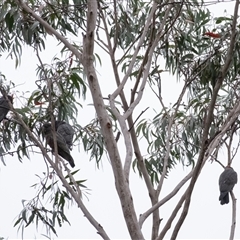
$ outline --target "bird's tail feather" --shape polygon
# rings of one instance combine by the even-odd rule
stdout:
[[[228,204],[229,202],[229,193],[227,192],[222,192],[220,195],[219,199],[222,206],[224,204]]]

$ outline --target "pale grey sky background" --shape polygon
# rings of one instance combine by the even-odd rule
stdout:
[[[191,207],[187,218],[179,234],[178,239],[228,239],[231,225],[231,203],[227,205],[221,206],[218,200],[219,195],[218,184],[218,179],[223,169],[218,164],[207,162],[197,183],[193,193]],[[79,153],[76,146],[72,153],[77,168],[81,169],[77,176],[81,179],[87,179],[86,185],[90,190],[87,198],[83,197],[84,202],[97,221],[102,225],[111,239],[130,239],[125,225],[120,207],[120,203],[116,193],[113,176],[107,156],[103,158],[100,170],[97,169],[94,161],[89,162],[88,158],[83,151]],[[29,200],[34,197],[36,190],[29,187],[39,181],[35,174],[40,175],[46,171],[44,163],[40,155],[34,154],[30,161],[26,159],[21,163],[18,161],[16,156],[7,158],[5,167],[0,161],[0,237],[12,239],[17,238],[21,238],[21,231],[17,234],[17,228],[12,228],[16,217],[22,209],[21,201],[24,199]],[[16,84],[20,86],[13,90],[16,96],[20,96],[22,91],[27,90],[31,92],[34,88],[35,72],[37,60],[34,53],[30,49],[24,48],[22,62],[20,68],[15,69],[13,60],[0,57],[0,71]],[[101,239],[98,235],[95,230],[75,205],[70,207],[66,214],[72,226],[65,223],[62,228],[57,228],[58,237],[52,235],[54,239]],[[144,182],[140,179],[138,174],[131,172],[131,188],[136,209],[138,215],[144,212],[150,207],[150,203]],[[103,89],[103,95],[106,96],[114,91],[115,84],[111,85],[112,80],[109,66],[110,62],[106,56],[99,54],[102,58],[102,67],[97,68],[99,75],[100,84]],[[169,179],[165,182],[161,198],[168,194],[183,177],[187,174],[190,169],[184,169],[179,165],[177,168],[170,172]],[[163,81],[163,98],[165,101],[174,102],[173,98],[177,96],[179,88],[172,89],[172,86],[176,84],[176,79],[170,77],[166,75],[166,78],[162,77]],[[84,108],[79,110],[79,114],[78,118],[79,124],[84,125],[95,116],[95,112],[92,106],[84,105]],[[224,3],[224,1],[210,8],[214,16],[222,15],[225,8],[229,14],[233,13],[234,2],[230,2]],[[176,203],[183,192],[184,188],[174,200],[170,201],[161,208],[161,215],[164,224],[171,213]],[[41,54],[44,63],[50,61],[58,50],[53,38],[50,38],[47,45],[48,50]],[[139,113],[148,106],[158,106],[157,100],[152,95],[150,91],[146,91],[143,102],[137,109]],[[37,233],[35,229],[35,225],[31,225],[24,230],[24,239],[43,238],[40,234],[45,232],[40,226]],[[146,238],[150,238],[151,221],[151,217],[143,224],[143,231]],[[239,211],[240,205],[238,199],[237,204],[237,215],[236,238],[240,239],[240,216]],[[234,160],[233,167],[239,174],[240,164],[240,153],[238,153]],[[227,161],[227,156],[225,152],[221,152],[220,159],[224,165]],[[235,195],[239,200],[240,196],[240,189],[238,183],[234,190]],[[153,110],[149,110],[143,117],[150,117],[154,115]],[[16,98],[14,104],[15,107],[20,107],[20,100]],[[90,98],[84,104],[88,104],[92,102]],[[15,91],[21,89],[19,93]],[[166,237],[170,237],[170,233]]]

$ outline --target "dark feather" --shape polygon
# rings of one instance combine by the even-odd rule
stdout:
[[[219,180],[219,185],[220,193],[219,200],[221,204],[221,205],[230,203],[229,202],[229,192],[232,191],[232,190],[234,186],[237,182],[237,173],[230,167],[226,167],[226,168],[222,174],[220,175]]]
[[[63,121],[56,121],[55,124],[55,129],[65,140],[67,145],[70,150],[72,149],[73,142],[74,130],[71,125],[70,125],[67,123]]]
[[[58,132],[55,132],[56,136],[56,139],[58,151],[57,150],[58,154],[59,155],[63,158],[68,161],[72,168],[73,167],[75,166],[74,161],[71,155],[65,140]],[[46,139],[47,144],[50,146],[53,151],[54,151],[54,144],[53,133],[51,125],[52,124],[46,123],[43,126],[43,133]]]
[[[0,99],[0,122],[4,119],[6,118],[7,113],[8,113],[10,108],[9,104],[7,100],[3,95]],[[10,102],[13,103],[13,99],[12,96],[9,95],[7,96]]]

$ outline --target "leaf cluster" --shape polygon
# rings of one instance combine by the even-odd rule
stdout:
[[[71,196],[67,191],[63,190],[61,186],[55,176],[54,172],[47,174],[43,172],[44,177],[36,176],[39,178],[39,182],[31,186],[38,189],[37,192],[36,197],[31,200],[22,200],[23,209],[19,215],[18,218],[14,224],[14,227],[18,225],[18,230],[23,229],[27,227],[31,224],[35,224],[37,228],[41,222],[45,226],[47,235],[51,235],[51,232],[57,235],[56,228],[55,230],[57,224],[61,228],[64,222],[66,222],[70,225],[70,223],[65,214],[65,209],[69,204],[73,204],[73,200]],[[77,184],[82,187],[87,188],[82,184],[86,180],[76,180]],[[69,184],[73,186],[68,175],[64,178],[69,180]],[[79,170],[75,170],[77,171],[71,172],[73,177]]]

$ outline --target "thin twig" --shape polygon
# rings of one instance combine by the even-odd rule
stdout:
[[[178,192],[187,181],[192,177],[193,171],[192,171],[184,177],[172,191],[161,200],[150,208],[144,213],[140,215],[139,222],[141,228],[144,222],[150,214],[160,207],[168,201],[178,193]]]
[[[141,116],[142,114],[146,112],[149,108],[148,106],[146,109],[142,111],[136,119],[133,124],[129,129],[128,131],[130,132],[132,128],[133,128],[135,124]]]

